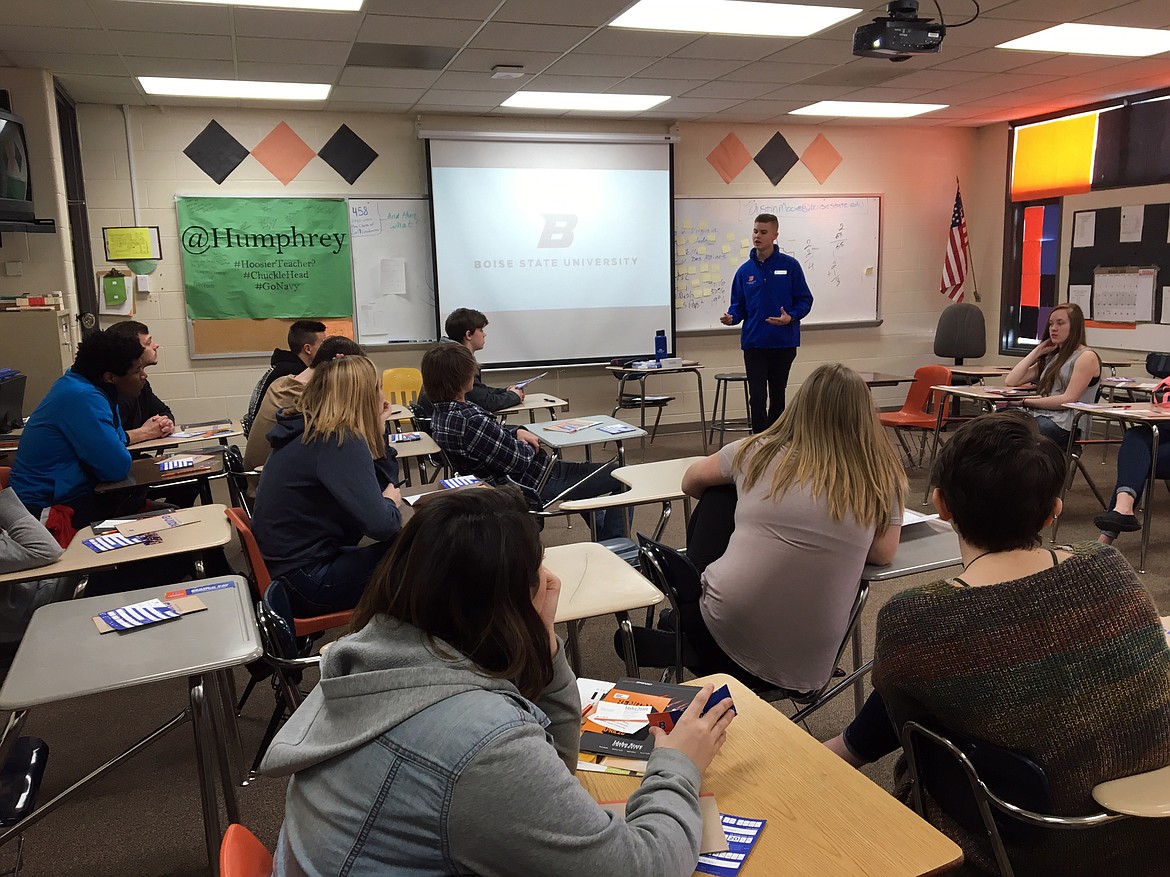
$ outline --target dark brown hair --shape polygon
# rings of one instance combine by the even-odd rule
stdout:
[[[312,344],[316,339],[316,335],[327,331],[326,325],[320,321],[312,320],[298,320],[290,326],[287,336],[287,341],[290,352],[299,355],[305,344]]]
[[[1066,471],[1064,453],[1058,445],[1041,434],[1034,418],[1017,411],[1004,411],[979,417],[962,426],[940,451],[931,476],[952,514],[956,530],[970,545],[992,552],[1034,547],[1042,543],[1041,531],[1053,509],[1055,499],[1060,496]]]
[[[475,309],[459,308],[452,312],[446,319],[444,329],[447,337],[459,342],[464,342],[467,333],[484,328],[488,325],[488,319],[483,313]]]
[[[1079,305],[1075,303],[1064,303],[1053,308],[1049,315],[1049,319],[1058,311],[1067,311],[1069,322],[1069,333],[1064,343],[1054,351],[1043,358],[1039,364],[1037,387],[1037,395],[1044,396],[1050,395],[1061,369],[1079,348],[1086,345],[1087,339],[1084,315]],[[1047,321],[1040,341],[1047,340],[1050,336]]]
[[[776,215],[769,213],[761,213],[756,216],[754,222],[756,224],[772,224],[778,228],[778,219]]]
[[[510,679],[525,697],[534,698],[551,682],[553,672],[548,633],[532,601],[538,583],[542,554],[537,525],[519,491],[513,487],[455,489],[422,502],[376,570],[352,616],[354,631],[372,623],[406,622],[422,631],[439,654],[454,659],[464,655],[490,677]],[[460,654],[447,654],[443,642]]]
[[[478,364],[469,350],[461,344],[442,343],[426,351],[420,365],[425,392],[432,403],[448,402],[455,401],[465,390],[469,381],[473,379],[478,370]]]
[[[365,356],[365,351],[358,343],[345,336],[336,335],[328,337],[322,342],[309,366],[315,368],[340,356]]]

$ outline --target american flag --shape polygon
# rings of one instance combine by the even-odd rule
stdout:
[[[940,293],[954,301],[962,302],[965,296],[961,290],[969,268],[969,251],[967,226],[960,192],[957,186],[941,280]]]

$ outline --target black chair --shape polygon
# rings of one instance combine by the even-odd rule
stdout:
[[[10,828],[18,823],[34,810],[46,768],[49,748],[45,741],[36,736],[23,736],[16,740],[6,760],[0,770],[0,828]],[[24,835],[18,835],[16,861],[12,870],[3,872],[18,877],[23,864]]]
[[[954,303],[943,310],[937,324],[933,347],[934,355],[944,359],[953,359],[955,365],[962,365],[964,360],[968,358],[976,359],[986,355],[986,340],[984,315],[977,305],[970,303]]]
[[[928,820],[924,792],[928,793],[940,810],[970,833],[988,839],[1002,877],[1015,877],[1004,843],[1023,844],[1036,841],[1045,829],[1087,829],[1109,824],[1129,817],[1104,811],[1082,816],[1051,816],[1052,802],[1050,786],[1043,768],[1023,753],[959,734],[933,722],[908,721],[902,726],[901,739],[911,775],[913,805],[920,816]]]

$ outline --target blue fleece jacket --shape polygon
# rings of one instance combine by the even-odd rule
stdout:
[[[31,509],[39,509],[56,504],[66,503],[92,493],[96,483],[121,480],[129,474],[131,456],[127,448],[127,438],[116,413],[116,395],[113,385],[101,386],[70,370],[56,381],[34,411],[22,435],[11,475],[11,486],[23,503]]]
[[[263,469],[254,506],[253,531],[270,574],[274,577],[305,566],[332,560],[346,547],[356,545],[364,535],[381,542],[395,536],[401,527],[401,514],[395,503],[381,494],[386,483],[397,478],[397,462],[391,449],[383,460],[373,461],[366,441],[357,435],[347,435],[343,441],[317,439],[303,443],[304,415],[279,416],[268,437],[274,449]]]
[[[782,348],[800,347],[800,321],[811,311],[813,299],[799,263],[775,246],[771,255],[763,263],[759,261],[756,250],[752,249],[749,260],[738,269],[732,283],[731,302],[728,312],[732,317],[733,325],[742,323],[741,349]],[[781,317],[781,307],[793,320],[785,326],[766,323],[766,317]]]

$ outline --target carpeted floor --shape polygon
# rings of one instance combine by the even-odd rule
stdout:
[[[102,877],[106,875],[159,875],[187,877],[207,874],[191,730],[187,724],[57,810],[26,834],[24,875],[32,877]],[[31,713],[24,732],[44,737],[51,749],[42,802],[180,711],[187,697],[183,680],[36,708]],[[270,849],[274,846],[282,816],[285,782],[263,777],[238,792],[243,820]],[[1170,517],[1170,502],[1160,490],[1154,497],[1154,525],[1144,581],[1163,613],[1170,613],[1170,588],[1166,577],[1170,552],[1162,535]],[[612,648],[613,619],[590,619],[582,633],[584,673],[594,678],[617,678],[625,673]],[[1060,542],[1096,538],[1090,519],[1099,507],[1080,475],[1067,499]],[[246,755],[250,760],[274,704],[270,690],[265,686],[254,693],[240,720]],[[853,714],[853,698],[847,693],[811,717],[807,730],[821,741],[837,733]],[[876,612],[894,593],[937,576],[923,576],[879,584],[872,589],[863,620],[867,657],[871,654]],[[699,435],[693,432],[661,435],[644,453],[647,461],[701,453]],[[543,531],[546,545],[587,540],[589,532],[580,520],[553,519]],[[1103,463],[1099,449],[1090,452],[1087,465],[1098,485],[1108,492],[1113,482],[1113,448],[1108,449]],[[865,770],[875,783],[889,789],[894,756]],[[668,545],[684,544],[684,526],[679,508],[664,537]],[[649,532],[657,519],[657,507],[638,510],[635,526]],[[910,505],[921,502],[924,475],[917,470],[911,472]],[[1136,564],[1140,534],[1124,537],[1118,546]],[[15,844],[0,849],[0,868],[9,866],[15,854]],[[629,463],[641,461],[636,444],[631,450]],[[226,502],[221,486],[217,485],[217,501]],[[236,674],[242,688],[244,673]]]

